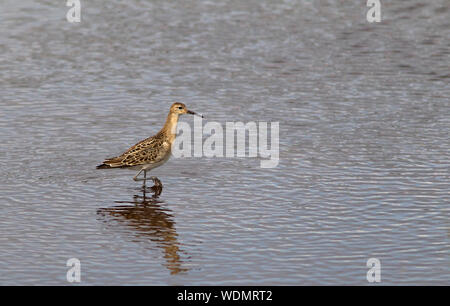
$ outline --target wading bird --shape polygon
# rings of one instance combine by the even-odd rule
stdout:
[[[143,186],[145,187],[147,177],[146,175],[148,171],[162,165],[170,158],[172,145],[176,136],[176,129],[178,121],[180,115],[186,114],[199,115],[194,112],[187,109],[183,103],[174,102],[171,107],[165,123],[161,130],[155,135],[141,141],[130,148],[125,152],[119,156],[106,159],[102,164],[95,167],[98,169],[125,168],[140,170],[133,178],[136,181],[143,180]],[[162,188],[162,184],[158,178],[153,176],[149,178],[154,181],[156,187]],[[144,172],[144,176],[142,179],[138,179],[140,172]]]

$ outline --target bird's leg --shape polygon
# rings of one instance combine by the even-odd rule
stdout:
[[[142,203],[145,204],[146,202],[146,189],[144,184],[143,191],[143,198]]]
[[[143,169],[144,173],[143,186],[143,187],[145,191],[146,183],[146,174],[147,170],[145,169]]]
[[[145,170],[143,169],[141,169],[133,178],[134,181],[138,181],[142,179],[138,179],[139,174],[143,171]]]

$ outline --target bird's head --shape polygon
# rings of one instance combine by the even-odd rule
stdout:
[[[173,103],[170,109],[170,113],[177,114],[177,115],[188,114],[197,115],[203,118],[203,116],[196,113],[187,109],[185,105],[185,104],[177,102],[176,102],[174,103]]]

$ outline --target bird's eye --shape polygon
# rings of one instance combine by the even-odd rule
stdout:
[[[184,108],[180,106],[180,107],[177,108],[181,110]]]

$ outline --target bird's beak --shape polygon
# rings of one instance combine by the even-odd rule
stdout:
[[[202,115],[200,115],[192,111],[188,110],[187,109],[187,114],[196,115],[202,117],[200,118],[204,118],[204,116]]]

